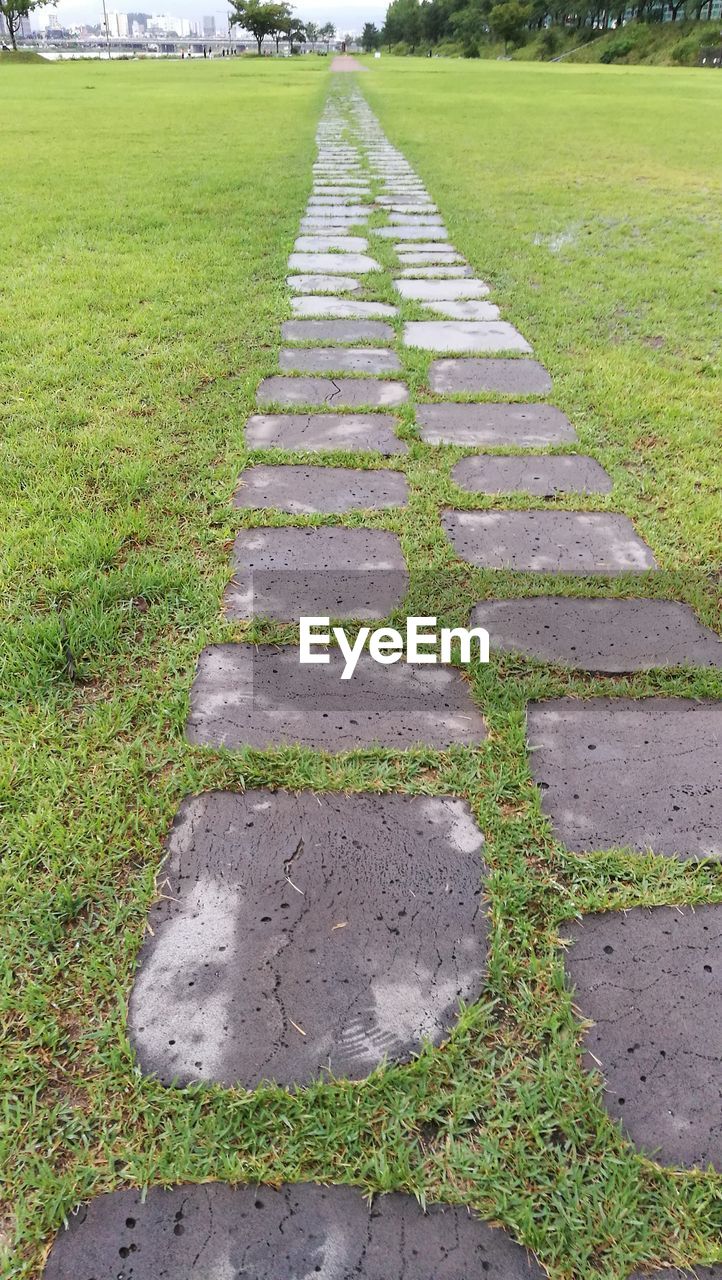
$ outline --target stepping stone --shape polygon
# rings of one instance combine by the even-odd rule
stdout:
[[[461,489],[473,493],[505,493],[520,492],[542,497],[552,497],[559,493],[609,493],[612,488],[612,480],[601,465],[589,457],[575,456],[554,457],[544,456],[530,457],[478,456],[462,459],[452,470],[452,478]]]
[[[351,679],[340,679],[347,663],[338,648],[329,649],[329,664],[300,664],[297,646],[230,645],[213,646],[202,652],[191,694],[191,709],[186,734],[192,744],[234,748],[248,746],[264,749],[290,743],[333,752],[354,750],[377,745],[399,750],[418,744],[444,749],[453,743],[477,744],[486,737],[483,719],[471,700],[468,683],[454,666],[436,665],[415,666],[402,661],[383,667],[363,652]]]
[[[399,382],[366,378],[350,379],[338,378],[290,377],[278,375],[263,380],[258,388],[257,404],[316,405],[327,405],[332,408],[351,407],[392,407],[406,402],[408,395],[406,386]]]
[[[630,519],[620,514],[536,510],[532,511],[449,511],[443,514],[442,523],[459,557],[478,567],[544,573],[550,572],[578,574],[634,572],[658,568],[650,549],[636,533]]]
[[[722,857],[722,703],[657,697],[640,700],[596,698],[585,702],[570,698],[529,705],[528,730],[532,773],[543,791],[541,808],[550,816],[556,837],[572,849],[584,852],[618,846],[665,855]]]
[[[257,509],[272,508],[294,514],[340,514],[348,511],[382,509],[406,505],[408,498],[406,478],[401,472],[375,469],[369,470],[284,464],[276,466],[257,465],[242,471],[234,501],[235,507]]]
[[[565,965],[581,1015],[595,1023],[585,1034],[585,1067],[604,1075],[604,1105],[614,1119],[621,1121],[631,1140],[652,1158],[667,1165],[706,1167],[709,1163],[722,1170],[722,1117],[719,1110],[722,1085],[722,965],[720,960],[722,937],[722,905],[700,905],[694,908],[664,907],[594,914],[562,924],[559,932],[573,943],[565,956]]]
[[[373,259],[367,255],[352,253],[328,253],[294,252],[290,255],[288,264],[291,271],[319,274],[348,273],[356,273],[363,274],[381,269],[379,264]]]
[[[529,599],[486,601],[478,604],[472,614],[472,626],[484,626],[489,631],[492,648],[517,653],[576,669],[597,673],[626,673],[668,667],[722,667],[722,641],[710,630],[700,624],[689,605],[670,601],[635,599],[630,600],[551,597],[537,597]]]
[[[361,282],[351,277],[316,274],[318,275],[303,274],[287,277],[286,285],[295,293],[322,293],[355,292],[362,288]]]
[[[408,445],[394,434],[397,419],[385,414],[362,414],[336,415],[324,414],[253,415],[246,426],[246,444],[248,448],[264,449],[271,448],[295,449],[315,452],[327,450],[362,451],[374,451],[387,455],[408,453]]]
[[[392,351],[381,348],[317,347],[319,348],[285,349],[280,352],[279,359],[280,368],[284,371],[309,372],[309,373],[334,372],[381,374],[400,372],[401,366],[398,356]]]
[[[463,1280],[483,1274],[485,1280],[543,1280],[544,1273],[508,1235],[471,1216],[465,1207],[433,1206],[425,1214],[414,1197],[395,1194],[379,1196],[368,1206],[360,1191],[346,1186],[326,1187],[309,1183],[275,1188],[208,1183],[149,1188],[147,1193],[128,1189],[99,1196],[68,1218],[67,1230],[60,1229],[43,1274],[43,1280],[117,1280],[119,1274],[132,1280],[239,1280],[244,1276],[258,1280],[299,1280],[303,1277],[334,1280],[352,1276],[360,1280],[442,1280]],[[123,1267],[122,1258],[131,1258],[132,1274]],[[663,1272],[663,1280],[677,1280],[670,1272]]]
[[[340,216],[347,218],[356,216],[367,218],[373,210],[371,205],[361,205],[355,204],[347,198],[331,200],[330,198],[322,198],[318,200],[310,201],[306,213],[306,217],[329,217],[334,218]]]
[[[440,321],[408,322],[404,327],[403,337],[404,345],[418,349],[459,353],[470,351],[494,352],[507,351],[531,352],[531,346],[511,324],[502,321],[482,322]],[[456,286],[465,282],[451,280],[444,287]]]
[[[390,226],[374,229],[373,234],[382,238],[398,241],[419,241],[432,242],[449,240],[448,231],[442,226],[423,225],[421,226]]]
[[[282,336],[285,341],[329,341],[339,343],[374,340],[383,342],[394,341],[394,330],[390,325],[377,321],[309,320],[293,320],[285,322],[282,326]]]
[[[301,232],[315,237],[322,234],[326,237],[345,237],[350,229],[358,226],[367,220],[358,218],[346,219],[338,217],[332,218],[322,218],[311,216],[307,216],[302,219],[300,226]]]
[[[323,253],[333,250],[338,250],[344,253],[365,253],[368,248],[368,240],[364,237],[345,235],[310,235],[297,237],[293,249],[298,252],[317,253]]]
[[[401,273],[401,278],[441,280],[448,279],[462,279],[472,277],[472,269],[467,266],[430,266],[428,267],[413,267],[404,269]]]
[[[419,213],[415,211],[412,213],[399,213],[391,211],[388,216],[389,225],[401,227],[426,227],[435,229],[444,226],[442,218],[428,213]]]
[[[428,214],[433,215],[438,214],[438,209],[434,204],[420,200],[414,202],[402,203],[394,203],[386,197],[380,197],[378,203],[383,204],[388,206],[392,215],[419,215]]]
[[[489,292],[489,288],[485,283],[473,278],[457,280],[428,280],[420,278],[410,279],[397,279],[393,280],[395,288],[403,298],[410,300],[427,301],[450,300],[485,297]]]
[[[423,309],[452,319],[486,321],[499,319],[500,313],[498,306],[487,302],[474,300],[458,301],[437,300],[432,302],[423,301],[419,304]]]
[[[466,264],[463,256],[453,251],[449,245],[449,251],[444,251],[447,247],[440,245],[437,251],[407,252],[398,252],[399,262],[404,266],[426,266],[456,264]]]
[[[519,404],[486,402],[478,404],[417,404],[415,412],[422,439],[429,444],[450,444],[463,446],[512,445],[519,447],[539,447],[577,441],[576,433],[567,417],[555,406],[542,403]]]
[[[490,392],[514,395],[547,394],[551,389],[551,379],[545,368],[536,361],[524,359],[480,359],[468,358],[440,360],[431,364],[429,378],[432,391],[439,394],[469,394]]]
[[[397,308],[386,304],[366,302],[353,299],[330,297],[303,296],[291,299],[291,309],[297,317],[307,317],[360,319],[393,316],[397,315]]]
[[[449,254],[454,256],[454,260],[460,260],[453,245],[449,243],[445,246],[441,241],[437,241],[437,237],[428,237],[425,241],[412,244],[411,248],[419,253],[423,252],[441,254],[446,247]],[[404,242],[394,244],[394,249],[400,257],[409,250],[409,244]]]
[[[236,538],[233,553],[234,577],[225,594],[224,600],[227,617],[246,619],[259,615],[297,623],[301,616],[328,616],[333,618],[380,619],[387,617],[403,598],[408,586],[408,577],[398,538],[388,531],[358,529],[273,527],[241,531]]]

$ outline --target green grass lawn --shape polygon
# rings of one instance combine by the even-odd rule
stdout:
[[[244,633],[218,614],[234,531],[253,517],[228,505],[244,455],[243,429],[259,379],[275,369],[285,302],[284,268],[310,185],[314,130],[329,82],[324,59],[277,62],[125,63],[3,68],[0,84],[5,166],[0,281],[1,362],[0,519],[4,533],[2,822],[7,848],[3,862],[2,1131],[4,1277],[35,1278],[54,1230],[79,1199],[124,1185],[198,1180],[324,1179],[468,1203],[535,1249],[555,1280],[624,1280],[636,1262],[722,1258],[722,1177],[711,1172],[669,1173],[637,1155],[600,1108],[598,1086],[580,1069],[577,1027],[558,956],[558,924],[576,912],[646,903],[722,901],[718,867],[635,856],[621,849],[579,859],[555,842],[541,813],[524,751],[524,705],[530,697],[613,692],[720,695],[719,676],[676,672],[605,681],[505,657],[472,677],[491,735],[478,750],[361,751],[337,758],[297,749],[227,753],[189,748],[183,741],[188,692],[200,648]],[[711,129],[720,94],[716,77],[690,72],[381,59],[359,82],[388,132],[425,179],[459,248],[492,284],[505,316],[520,327],[555,378],[555,398],[615,481],[614,499],[591,499],[585,507],[626,511],[664,568],[645,591],[691,601],[708,624],[718,618],[720,472],[713,363],[718,332],[712,313],[720,194]],[[330,1082],[300,1092],[197,1087],[176,1093],[138,1075],[125,1031],[125,1007],[166,830],[183,796],[204,789],[247,784],[465,795],[486,835],[493,924],[488,989],[443,1047],[356,1084]],[[461,496],[448,476],[462,450],[423,447],[405,410],[409,456],[384,463],[407,471],[413,496],[406,511],[292,521],[395,528],[413,568],[412,603],[457,625],[482,596],[548,590],[542,576],[487,574],[457,565],[439,531],[439,506],[543,505]],[[564,579],[569,593],[638,594],[631,580]],[[426,397],[427,358],[405,354],[414,396]],[[254,623],[248,637],[281,639],[294,632]],[[383,277],[366,296],[391,296]]]

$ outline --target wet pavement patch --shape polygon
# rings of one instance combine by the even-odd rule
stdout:
[[[601,465],[591,458],[579,456],[533,457],[476,456],[463,459],[452,469],[452,478],[461,489],[473,493],[503,493],[520,492],[542,497],[552,497],[558,493],[609,493],[612,487],[611,479]]]
[[[257,392],[257,404],[263,405],[276,403],[280,405],[326,405],[331,408],[354,407],[390,407],[400,405],[408,399],[407,387],[401,382],[368,378],[336,379],[317,377],[296,377],[277,375],[262,380]]]
[[[187,736],[193,743],[234,748],[246,745],[266,749],[284,743],[294,743],[329,751],[346,751],[376,744],[399,750],[422,743],[430,747],[448,747],[451,743],[478,744],[485,736],[484,721],[471,700],[468,683],[454,666],[415,666],[402,661],[383,667],[364,652],[351,679],[341,680],[346,661],[336,647],[328,650],[329,664],[303,665],[296,646],[220,645],[202,651],[192,691]]]
[[[398,355],[390,350],[381,348],[322,347],[318,348],[285,349],[280,352],[279,364],[282,371],[315,373],[336,372],[367,373],[373,375],[381,375],[400,372],[401,364]]]
[[[304,1184],[276,1188],[208,1183],[151,1189],[146,1193],[128,1189],[100,1196],[70,1217],[68,1230],[60,1230],[44,1272],[44,1280],[175,1280],[307,1280],[338,1280],[352,1276],[359,1280],[469,1280],[470,1276],[483,1276],[485,1280],[543,1280],[543,1272],[507,1234],[473,1217],[465,1207],[433,1206],[425,1215],[414,1197],[395,1194],[376,1197],[369,1206],[357,1189]]]
[[[662,907],[596,914],[560,925],[560,936],[573,942],[564,959],[579,1014],[595,1023],[584,1035],[587,1070],[600,1070],[605,1082],[604,1104],[614,1119],[620,1121],[634,1143],[659,1162],[670,1165],[704,1167],[709,1163],[722,1170],[722,943],[722,904],[692,907]]]
[[[184,801],[168,842],[169,856],[160,874],[167,891],[150,910],[150,932],[141,951],[130,1004],[130,1035],[143,1073],[157,1075],[165,1085],[207,1081],[253,1088],[263,1081],[303,1085],[330,1076],[362,1079],[385,1059],[407,1061],[428,1040],[438,1043],[454,1025],[460,1000],[473,1001],[481,994],[486,950],[486,918],[481,906],[483,838],[465,801],[455,799],[252,791],[242,793],[207,793]]]
[[[293,514],[338,513],[360,510],[381,509],[405,505],[408,499],[407,481],[402,473],[393,471],[281,464],[277,466],[259,465],[246,469],[239,478],[239,486],[234,496],[234,506],[241,508],[273,508]]]
[[[575,669],[601,673],[624,673],[682,665],[692,667],[722,666],[722,641],[711,631],[700,624],[690,606],[678,602],[638,599],[629,600],[552,597],[537,597],[528,599],[485,601],[477,605],[472,614],[472,625],[485,627],[489,631],[492,649],[518,653]]]
[[[448,510],[442,514],[442,523],[459,557],[479,567],[521,571],[583,574],[600,573],[612,574],[655,569],[656,563],[649,548],[636,533],[630,519],[620,514],[553,511],[498,511],[468,512]]]
[[[596,698],[583,701],[571,698],[529,704],[527,716],[531,771],[542,792],[542,809],[550,818],[555,836],[573,851],[588,852],[617,846],[681,857],[722,857],[722,703],[670,697],[655,697],[638,700]]]
[[[498,403],[488,402],[477,404],[420,404],[416,406],[415,415],[423,441],[430,444],[451,444],[463,446],[491,445],[495,446],[540,447],[577,441],[576,432],[566,416],[557,407],[543,403]]]
[[[225,594],[226,614],[232,618],[269,617],[298,623],[300,616],[329,616],[333,618],[381,619],[390,614],[403,598],[407,589],[408,577],[398,537],[389,531],[324,527],[318,528],[268,527],[241,531],[235,541],[233,555],[234,577]]]
[[[389,325],[381,321],[367,320],[289,320],[282,325],[282,340],[293,342],[322,341],[339,343],[372,341],[381,342],[389,342],[394,340],[394,329]]]
[[[259,449],[276,448],[317,452],[337,449],[352,452],[365,451],[378,452],[385,455],[405,454],[409,446],[394,433],[398,421],[390,415],[378,414],[357,414],[337,415],[325,413],[321,414],[301,414],[253,415],[246,426],[245,439],[248,448]]]
[[[551,389],[551,379],[547,371],[538,362],[527,359],[482,359],[468,358],[440,360],[432,363],[429,376],[431,391],[441,394],[470,394],[491,392],[514,395],[547,394]]]
[[[417,322],[409,322],[403,327],[404,346],[431,351],[445,351],[459,353],[475,351],[490,352],[508,351],[531,352],[531,346],[513,326],[503,321],[463,321],[432,320]],[[452,280],[438,283],[449,289],[465,282]],[[398,284],[408,283],[402,280]]]

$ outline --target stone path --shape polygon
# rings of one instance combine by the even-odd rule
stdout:
[[[351,620],[383,619],[402,604],[410,576],[393,520],[408,505],[414,473],[398,416],[410,402],[403,372],[407,352],[431,351],[428,398],[412,406],[419,449],[467,449],[451,472],[459,506],[438,513],[437,533],[460,560],[485,569],[558,575],[548,596],[479,601],[472,622],[489,627],[493,648],[582,672],[623,673],[677,665],[720,666],[720,642],[685,605],[659,600],[566,597],[562,574],[649,574],[658,562],[627,516],[613,509],[613,481],[593,456],[548,451],[578,444],[574,426],[552,401],[552,379],[453,244],[429,193],[354,89],[328,103],[319,127],[313,190],[289,263],[289,311],[277,373],[262,382],[245,438],[256,455],[240,477],[234,505],[247,513],[232,552],[233,579],[224,595],[227,617],[295,622],[302,613]],[[482,833],[463,799],[260,790],[188,797],[176,818],[132,993],[128,1026],[140,1069],[176,1089],[198,1080],[251,1088],[265,1079],[296,1088],[330,1073],[360,1080],[384,1061],[406,1062],[426,1039],[438,1044],[453,1026],[460,1000],[475,1001],[483,991],[488,927]],[[373,1210],[350,1188],[309,1185],[255,1190],[215,1184],[100,1196],[59,1235],[46,1267],[46,1280],[184,1280],[196,1275],[379,1280],[467,1280],[478,1273],[506,1280],[543,1275],[512,1239],[457,1208],[422,1213],[414,1200],[396,1194],[375,1199]],[[606,1105],[640,1148],[674,1164],[721,1163],[719,1109],[722,1012],[718,955],[722,907],[603,914],[566,925],[568,971],[582,1013],[593,1020],[586,1066],[602,1065]],[[681,698],[610,697],[536,702],[527,710],[531,768],[556,837],[583,854],[619,846],[680,858],[721,856],[720,705]],[[382,666],[363,655],[351,681],[339,679],[345,661],[334,647],[327,665],[300,666],[296,645],[232,643],[204,650],[193,686],[186,736],[194,744],[232,749],[300,747],[336,753],[379,744],[397,750],[479,745],[487,729],[463,673],[453,666]],[[279,460],[281,448],[317,454],[316,465]],[[357,451],[376,453],[387,465],[352,466]],[[522,498],[523,509],[494,505],[501,495]],[[571,495],[576,509],[556,509],[557,496]],[[326,465],[329,450],[351,456]],[[343,57],[333,69],[360,69]],[[606,495],[609,508],[588,509]]]

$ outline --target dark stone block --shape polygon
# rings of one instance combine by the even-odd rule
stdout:
[[[500,456],[481,456],[464,458],[452,469],[452,477],[460,488],[473,493],[496,493],[519,492],[542,497],[551,497],[559,493],[607,493],[611,491],[612,481],[602,466],[591,457],[567,456],[506,457]]]
[[[401,382],[371,378],[347,378],[301,377],[285,376],[281,374],[263,380],[257,390],[257,404],[268,405],[275,403],[282,405],[325,405],[331,408],[356,407],[392,407],[406,402],[408,395],[407,387]]]
[[[282,336],[285,341],[295,342],[314,341],[342,343],[371,341],[382,342],[391,342],[394,338],[394,331],[391,326],[381,321],[307,320],[289,320],[282,325]]]
[[[511,445],[522,447],[536,447],[577,441],[576,433],[566,416],[556,407],[542,403],[498,403],[489,402],[477,404],[419,404],[415,411],[422,438],[428,444],[453,444],[462,446]]]
[[[630,519],[620,514],[555,511],[500,511],[470,512],[447,510],[442,517],[442,523],[458,555],[463,559],[480,567],[521,571],[582,574],[599,573],[612,574],[657,568],[652,552],[636,533]]]
[[[379,509],[405,505],[408,498],[406,478],[402,473],[385,470],[360,470],[349,468],[294,465],[265,466],[257,465],[246,470],[241,475],[234,502],[238,508],[273,508],[294,514],[341,513],[354,510]]]
[[[374,375],[381,375],[400,372],[401,366],[399,359],[395,352],[387,349],[366,347],[354,348],[341,346],[337,347],[292,348],[281,350],[279,357],[279,367],[285,372],[318,373],[364,373]],[[348,398],[348,390],[343,393]]]
[[[397,437],[394,430],[398,420],[389,415],[377,414],[287,414],[283,415],[253,415],[246,427],[246,443],[249,448],[265,449],[274,447],[291,450],[303,450],[317,452],[327,450],[362,451],[375,451],[386,455],[403,454],[408,451],[408,445]]]
[[[444,359],[433,362],[430,369],[430,385],[433,392],[443,394],[466,393],[470,394],[493,392],[512,395],[546,394],[551,390],[552,382],[548,373],[541,364],[531,359],[477,358],[472,357]]]

